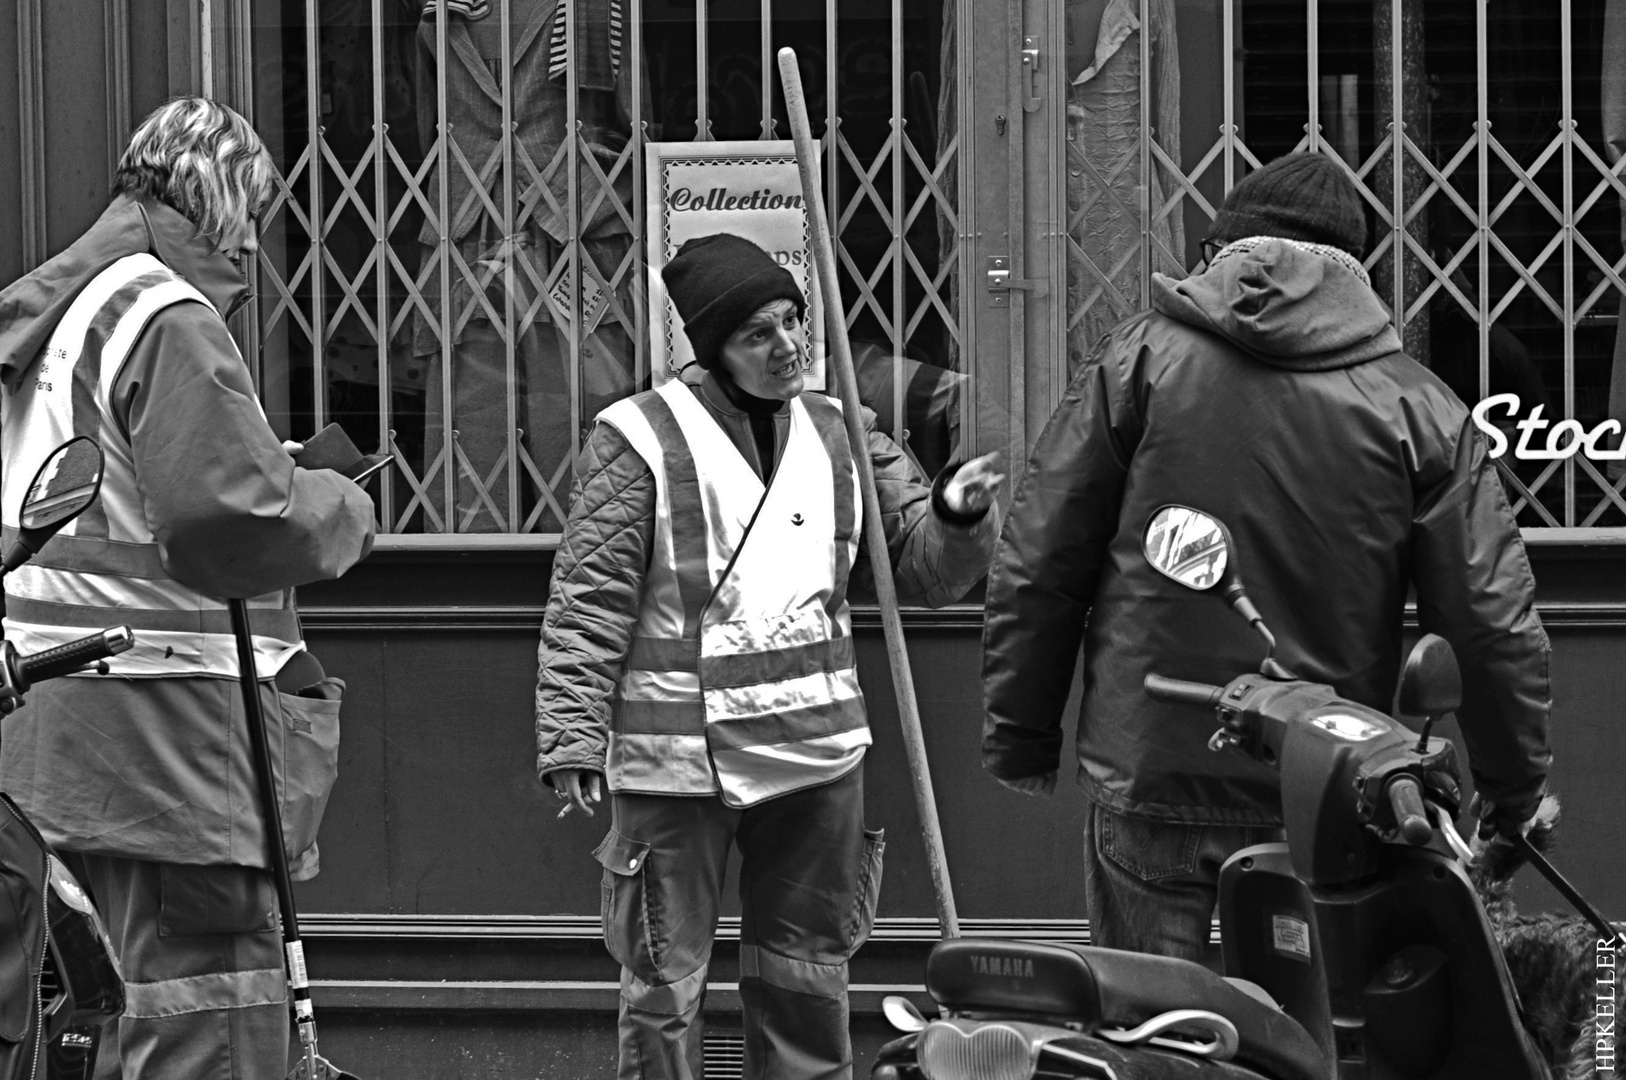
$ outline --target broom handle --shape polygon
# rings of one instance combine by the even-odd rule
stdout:
[[[239,662],[241,688],[262,815],[268,837],[267,852],[277,891],[289,985],[301,1046],[306,1062],[306,1077],[315,1080],[323,1075],[317,1071],[317,1039],[309,983],[283,836],[280,805],[275,786],[255,664],[246,600],[232,598],[228,603]]]
[[[778,62],[796,153],[805,207],[811,228],[813,251],[830,346],[830,367],[834,373],[862,493],[864,512],[864,534],[874,575],[890,666],[916,803],[925,833],[928,863],[943,937],[958,938],[959,928],[910,666],[903,635],[896,592],[861,411],[831,235],[820,192],[820,179],[815,166],[815,148],[794,49],[786,47],[778,51]]]

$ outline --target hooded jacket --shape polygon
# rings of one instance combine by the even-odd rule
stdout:
[[[374,532],[372,502],[358,486],[333,471],[298,469],[266,419],[224,319],[247,295],[247,285],[231,263],[181,215],[164,204],[120,196],[76,243],[0,293],[0,383],[8,394],[36,368],[42,350],[75,298],[100,272],[128,254],[150,253],[199,291],[208,303],[187,300],[156,311],[135,340],[110,390],[112,420],[129,446],[141,507],[167,574],[210,598],[258,596],[339,575],[370,551]],[[67,850],[180,863],[267,865],[235,680],[205,677],[134,678],[77,676],[44,682],[30,689],[25,707],[6,719],[0,750],[0,782],[54,846]],[[273,762],[285,770],[285,818],[319,818],[337,742],[337,702],[282,701],[267,688],[267,717],[280,719],[298,706],[308,712],[272,740]],[[119,624],[119,606],[109,604],[105,623]],[[37,556],[41,564],[51,561],[53,539]],[[302,809],[288,801],[316,789]]]
[[[1387,711],[1398,684],[1406,594],[1415,589],[1421,630],[1444,636],[1456,650],[1465,689],[1459,715],[1476,782],[1492,798],[1528,799],[1547,771],[1548,641],[1533,607],[1534,579],[1500,480],[1465,406],[1429,371],[1404,354],[1384,307],[1353,265],[1287,240],[1265,239],[1236,245],[1204,273],[1179,281],[1157,275],[1152,309],[1119,325],[1090,355],[1041,435],[1016,491],[989,578],[984,644],[984,766],[1009,781],[1056,770],[1062,745],[1061,717],[1082,645],[1085,672],[1077,741],[1082,785],[1092,800],[1116,812],[1169,820],[1266,825],[1280,823],[1276,775],[1262,764],[1205,748],[1215,722],[1207,711],[1151,700],[1141,686],[1147,673],[1220,684],[1260,666],[1263,642],[1226,604],[1163,579],[1142,556],[1142,531],[1158,506],[1178,502],[1225,521],[1234,539],[1233,564],[1278,642],[1276,657],[1298,677],[1330,684],[1350,700]]]

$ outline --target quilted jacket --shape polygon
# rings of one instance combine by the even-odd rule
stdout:
[[[1118,812],[1159,819],[1268,825],[1279,821],[1276,774],[1262,764],[1205,748],[1215,723],[1211,712],[1149,699],[1141,686],[1147,673],[1220,684],[1260,666],[1263,642],[1225,603],[1161,578],[1142,555],[1142,532],[1156,508],[1171,502],[1207,511],[1229,525],[1241,580],[1278,641],[1277,658],[1299,678],[1328,683],[1353,701],[1387,711],[1397,688],[1407,590],[1415,590],[1419,623],[1452,643],[1461,667],[1464,695],[1458,718],[1477,784],[1511,809],[1534,796],[1548,768],[1549,643],[1533,606],[1534,578],[1500,480],[1466,408],[1437,377],[1402,352],[1387,312],[1354,266],[1289,242],[1269,239],[1181,282],[1157,276],[1153,310],[1122,323],[1090,355],[1039,438],[1013,500],[989,576],[984,643],[984,766],[997,777],[1016,780],[1057,770],[1063,748],[1062,716],[1082,646],[1084,683],[1077,740],[1080,782],[1092,800]]]
[[[635,628],[653,540],[656,490],[652,471],[613,426],[596,424],[578,460],[569,517],[556,561],[541,634],[536,709],[539,776],[564,768],[603,769],[611,702]],[[907,452],[877,430],[875,414],[864,408],[868,443],[899,600],[936,607],[957,601],[985,575],[1001,518],[997,506],[981,516],[954,515],[942,500],[942,489],[956,468],[951,465],[930,483]],[[763,471],[748,419],[710,373],[693,391],[760,477]],[[851,576],[850,594],[864,595],[873,579],[863,548]],[[788,434],[788,409],[775,416],[776,455]]]

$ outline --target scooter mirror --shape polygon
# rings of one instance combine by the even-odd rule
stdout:
[[[1434,718],[1457,709],[1461,702],[1462,690],[1460,671],[1451,646],[1442,637],[1427,633],[1414,646],[1405,663],[1400,682],[1397,709],[1402,715]]]
[[[928,1025],[926,1019],[909,999],[894,994],[884,997],[882,1004],[883,1014],[896,1030],[906,1033],[920,1032]]]
[[[96,440],[88,436],[79,436],[57,447],[44,461],[27,490],[20,508],[17,538],[5,555],[3,566],[5,572],[15,569],[43,547],[62,527],[85,510],[97,496],[104,469],[104,454]]]
[[[28,489],[21,507],[19,525],[25,531],[46,529],[64,524],[87,508],[97,495],[103,472],[104,457],[98,443],[90,436],[79,436],[58,447],[41,466]]]
[[[1167,505],[1156,511],[1146,527],[1143,548],[1146,558],[1154,568],[1167,577],[1191,589],[1205,592],[1219,585],[1225,577],[1229,555],[1228,535],[1220,522],[1197,510],[1177,505]]]

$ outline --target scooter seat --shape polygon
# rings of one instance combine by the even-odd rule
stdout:
[[[1181,1009],[1206,1010],[1229,1019],[1239,1033],[1236,1059],[1281,1080],[1326,1080],[1333,1072],[1315,1042],[1298,1022],[1195,962],[1089,946],[996,940],[956,939],[935,945],[927,964],[926,987],[941,1008],[959,1013],[1034,1014],[1080,1023],[1090,1034],[1105,1028],[1134,1028],[1162,1014]]]

